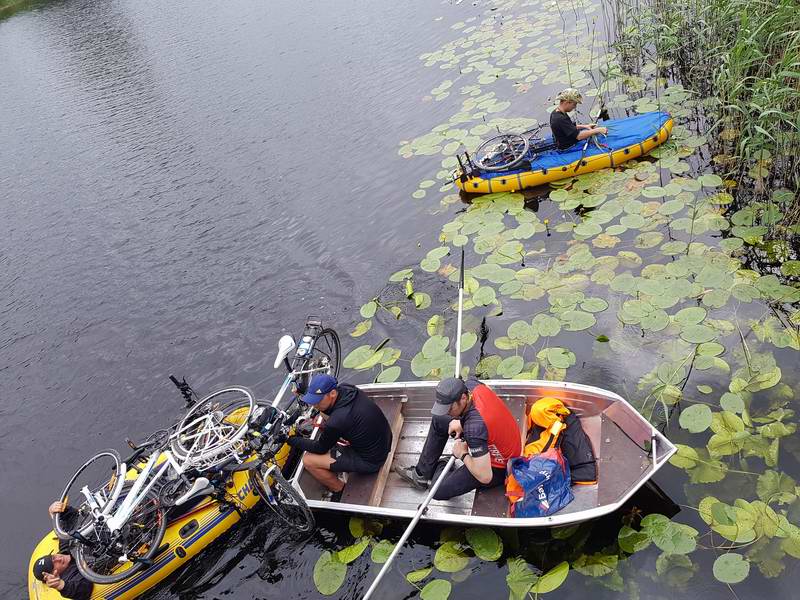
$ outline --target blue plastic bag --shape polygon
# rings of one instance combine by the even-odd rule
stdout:
[[[554,514],[569,504],[574,498],[571,488],[570,470],[568,464],[559,448],[552,448],[544,452],[527,458],[523,457],[512,458],[508,464],[507,496],[512,503],[512,512],[515,517],[541,517]]]

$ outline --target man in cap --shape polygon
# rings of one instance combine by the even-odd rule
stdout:
[[[62,597],[74,600],[89,600],[93,590],[93,583],[83,577],[77,568],[71,555],[67,552],[68,542],[61,541],[59,545],[59,553],[44,555],[35,561],[32,569],[34,577],[49,587],[58,591]],[[63,503],[56,501],[51,504],[48,510],[52,518],[54,513],[61,512],[69,513],[69,509]]]
[[[474,379],[469,380],[469,387],[459,378],[452,377],[443,380],[437,385],[431,423],[426,440],[416,466],[404,467],[395,467],[395,472],[403,479],[421,489],[427,489],[443,467],[444,463],[440,458],[449,436],[458,437],[453,447],[453,455],[464,464],[448,474],[433,497],[437,500],[444,500],[467,493],[480,487],[493,487],[504,483],[508,458],[521,455],[521,436],[515,420],[505,403],[487,386]]]
[[[304,451],[303,462],[305,469],[332,493],[331,500],[338,501],[345,484],[337,475],[345,472],[374,473],[382,467],[391,449],[392,435],[390,426],[381,409],[370,400],[363,391],[352,385],[338,383],[334,376],[319,373],[312,378],[307,392],[302,399],[305,403],[316,407],[327,419],[319,437],[313,440],[298,436],[291,437],[288,442],[291,446]],[[338,443],[342,439],[346,444]]]
[[[595,124],[576,124],[567,114],[572,111],[582,102],[582,96],[576,88],[566,88],[557,95],[558,105],[550,114],[550,125],[554,141],[559,149],[566,149],[581,141],[596,135],[609,133],[606,127],[599,127]]]

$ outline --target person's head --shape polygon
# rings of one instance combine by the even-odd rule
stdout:
[[[66,554],[50,554],[43,556],[36,560],[33,566],[33,574],[36,579],[40,581],[44,581],[44,574],[48,573],[59,577],[66,569],[70,562],[70,556]]]
[[[461,416],[465,411],[469,401],[469,396],[467,388],[462,379],[454,377],[450,377],[440,381],[436,388],[435,395],[436,399],[431,411],[433,415],[448,415],[454,418]]]
[[[563,112],[569,112],[576,109],[578,103],[582,103],[582,96],[578,90],[574,88],[566,88],[557,94],[556,98],[559,103],[558,108]]]
[[[337,387],[338,383],[336,378],[327,374],[317,374],[311,380],[309,384],[308,390],[303,397],[303,402],[310,405],[315,406],[321,411],[325,411],[331,407],[335,402],[338,396]]]

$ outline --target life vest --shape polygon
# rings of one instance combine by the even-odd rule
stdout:
[[[560,447],[569,465],[572,483],[577,484],[593,484],[597,482],[597,465],[591,442],[581,426],[579,418],[568,409],[560,399],[545,396],[536,401],[531,408],[528,415],[528,437],[524,452],[525,458],[545,451],[556,444]]]
[[[473,389],[471,394],[475,408],[480,414],[488,431],[488,448],[492,467],[504,469],[509,458],[519,456],[521,449],[521,437],[515,418],[504,402],[487,385],[481,384]]]

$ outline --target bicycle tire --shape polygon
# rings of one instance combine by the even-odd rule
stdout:
[[[250,421],[256,406],[255,397],[249,389],[242,386],[229,386],[212,393],[199,400],[187,413],[177,426],[176,433],[170,444],[171,450],[176,457],[186,460],[196,449],[187,447],[186,442],[193,437],[198,435],[198,430],[193,429],[201,413],[212,408],[214,413],[221,413],[221,417],[213,417],[221,424],[230,419],[227,425],[233,425],[236,429],[225,439],[213,442],[197,454],[192,456],[193,460],[213,463],[215,459],[224,460],[228,458],[235,445],[240,442],[248,430]],[[229,392],[244,394],[228,400],[223,409],[219,410],[209,403],[215,399]],[[202,428],[201,424],[195,426]]]
[[[338,335],[334,329],[324,327],[316,337],[309,357],[304,360],[300,370],[311,370],[319,367],[328,366],[327,370],[321,370],[315,373],[326,373],[337,378],[341,365],[341,345]],[[296,384],[297,390],[303,393],[308,389],[308,385],[314,374],[308,373],[304,373],[298,377]]]
[[[284,477],[279,468],[273,469],[269,477],[272,481],[271,485],[264,481],[264,477],[272,465],[265,464],[251,472],[251,480],[256,490],[273,513],[286,524],[303,533],[310,532],[315,527],[315,519],[311,510],[302,496]]]
[[[115,449],[108,449],[99,452],[89,459],[80,467],[75,472],[65,487],[59,499],[64,504],[68,506],[70,497],[81,498],[80,488],[84,486],[77,483],[82,474],[88,471],[96,461],[110,458],[114,465],[113,472],[107,483],[98,481],[97,485],[103,487],[113,482],[106,499],[98,508],[102,511],[106,507],[113,497],[117,485],[124,485],[124,476],[120,454]],[[87,526],[93,519],[85,500],[76,506],[72,517],[78,521],[70,525],[66,524],[64,513],[54,513],[51,518],[53,523],[53,529],[57,537],[62,540],[74,540],[73,534]],[[99,488],[92,490],[93,494],[99,492]],[[77,485],[76,490],[71,488]]]
[[[529,142],[527,138],[517,134],[504,134],[489,139],[479,146],[474,155],[474,162],[481,170],[488,171],[499,171],[511,169],[523,160],[528,150]],[[488,159],[493,158],[499,156],[502,162],[492,164],[488,164]],[[497,150],[502,144],[505,148],[498,152]],[[510,158],[505,156],[507,152],[510,152]],[[481,154],[488,150],[492,152],[487,152],[485,156]]]
[[[137,554],[139,549],[146,545],[147,550],[135,558],[146,560],[152,559],[158,551],[166,530],[167,523],[166,512],[155,490],[150,490],[145,497],[147,501],[140,502],[121,530],[123,541],[121,552],[112,554],[105,552],[99,556],[92,554],[93,550],[82,543],[78,543],[73,551],[77,568],[84,577],[96,584],[111,584],[124,581],[144,568],[145,563],[128,561],[124,565],[130,564],[129,568],[119,568],[119,556]],[[143,531],[154,516],[156,520],[151,538],[141,539]],[[132,540],[126,536],[132,531],[136,533]],[[125,484],[129,489],[134,484],[132,480]],[[118,539],[115,545],[120,544]]]

